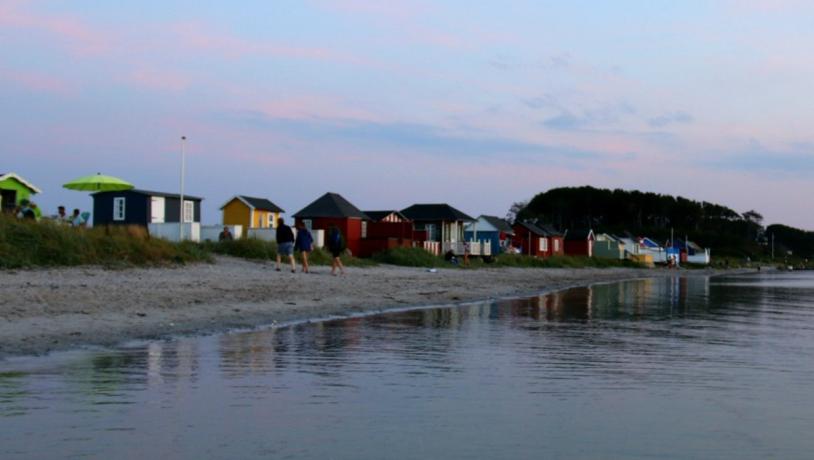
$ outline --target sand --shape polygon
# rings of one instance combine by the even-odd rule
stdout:
[[[660,276],[673,276],[678,272],[661,269],[549,269],[503,268],[469,270],[439,269],[434,274],[425,269],[385,266],[366,268],[349,268],[344,276],[330,276],[328,267],[315,267],[312,274],[276,272],[272,265],[219,256],[213,264],[195,264],[183,267],[110,270],[98,267],[0,271],[0,358],[17,355],[32,355],[90,345],[108,346],[134,339],[156,339],[179,335],[202,334],[304,320],[349,316],[415,306],[438,305],[522,295],[532,295],[573,286],[626,279]],[[690,271],[694,275],[714,273],[707,271]]]

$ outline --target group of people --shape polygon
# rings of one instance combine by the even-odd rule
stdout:
[[[90,215],[89,213],[81,213],[79,209],[74,209],[71,215],[67,215],[65,206],[59,206],[57,214],[46,218],[57,223],[68,225],[75,227],[85,227]],[[19,204],[15,209],[14,214],[17,218],[25,220],[40,221],[42,218],[42,212],[36,203],[27,199],[22,199]]]
[[[74,209],[72,215],[67,215],[65,206],[59,206],[58,209],[57,215],[53,216],[53,219],[58,222],[75,227],[85,227],[89,219],[90,215],[89,213],[81,213],[79,209]]]
[[[296,234],[290,226],[286,225],[283,218],[278,218],[276,232],[276,240],[278,247],[276,261],[276,271],[281,271],[282,257],[287,257],[290,264],[292,273],[296,273],[296,261],[294,255],[295,250],[300,253],[303,273],[310,273],[308,257],[313,250],[314,240],[311,233],[303,223],[296,226]],[[340,258],[345,249],[345,244],[340,230],[332,225],[327,231],[326,247],[332,256],[331,274],[344,274],[344,266]],[[228,226],[225,226],[219,237],[219,241],[230,241],[234,238]]]
[[[296,262],[294,256],[294,250],[298,251],[302,258],[302,273],[310,273],[308,257],[313,250],[314,239],[311,233],[301,221],[297,227],[296,236],[290,226],[286,225],[283,218],[279,218],[277,222],[276,237],[278,248],[276,262],[276,270],[281,271],[282,256],[288,257],[292,273],[296,273]],[[338,270],[340,274],[344,274],[344,266],[341,260],[341,256],[345,249],[344,240],[338,228],[332,225],[327,232],[326,246],[332,256],[331,275],[336,275]]]

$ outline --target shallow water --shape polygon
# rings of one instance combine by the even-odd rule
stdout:
[[[531,298],[397,313],[243,333],[133,345],[114,350],[82,351],[0,362],[0,458],[336,458],[359,459],[400,458],[810,458],[814,449],[814,306],[814,276],[808,272],[757,276],[657,279],[600,285]]]

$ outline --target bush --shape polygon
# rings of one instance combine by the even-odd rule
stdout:
[[[209,254],[197,244],[187,242],[178,244],[159,239],[151,239],[143,228],[132,226],[114,226],[88,229],[74,228],[49,221],[35,222],[17,219],[12,216],[2,215],[0,219],[0,267],[7,268],[46,266],[104,265],[110,266],[151,265],[211,260]]]
[[[260,260],[272,260],[276,259],[277,253],[277,243],[254,238],[241,238],[229,241],[224,241],[210,244],[214,253],[247,259]]]
[[[417,267],[426,267],[426,268],[447,266],[452,267],[453,265],[421,248],[394,248],[376,254],[372,257],[377,262],[386,264],[402,266]]]

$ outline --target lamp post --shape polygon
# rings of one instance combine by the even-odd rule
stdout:
[[[185,165],[185,150],[186,136],[181,136],[181,158],[180,181],[179,217],[179,242],[182,242],[184,238],[184,199],[184,187]]]

